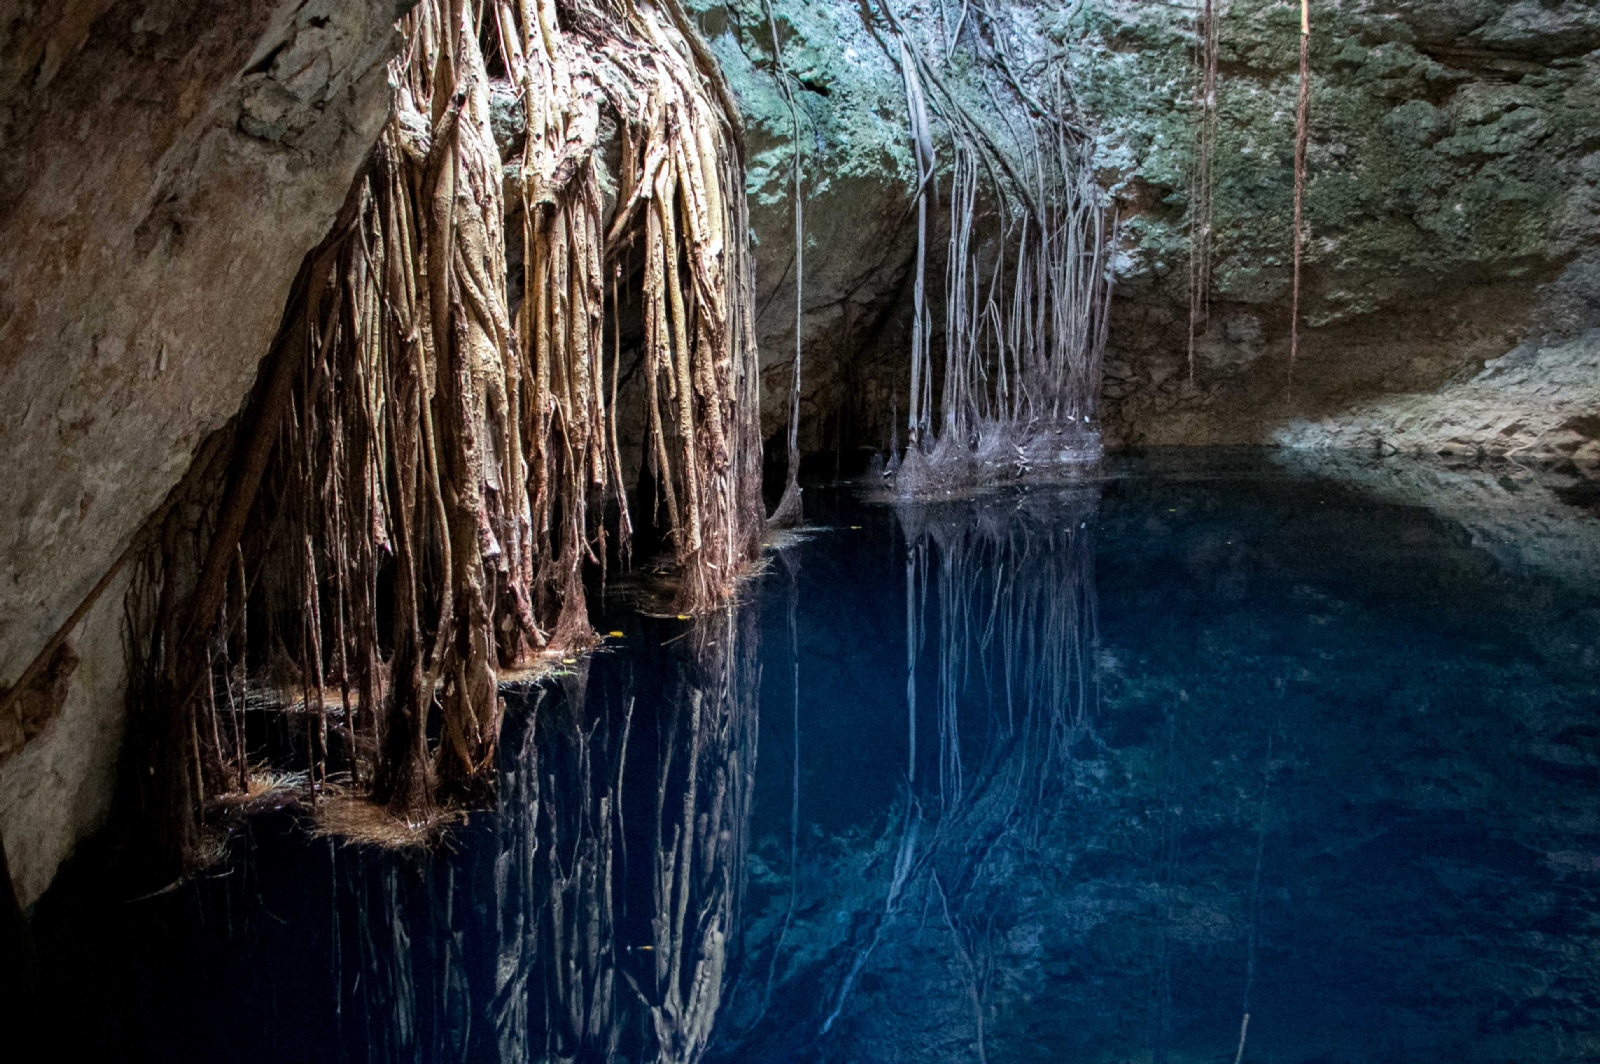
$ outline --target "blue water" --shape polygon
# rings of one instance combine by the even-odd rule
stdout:
[[[810,527],[778,551],[735,608],[690,624],[640,615],[623,588],[606,598],[599,627],[625,634],[560,682],[514,695],[501,749],[500,804],[456,827],[439,853],[399,855],[309,836],[293,810],[256,817],[209,875],[162,896],[126,901],[84,860],[39,905],[34,922],[66,1044],[114,1060],[919,1062],[923,1061],[1264,1062],[1575,1061],[1600,1059],[1600,586],[1600,529],[1582,482],[1516,471],[1355,467],[1331,477],[1252,454],[1197,453],[1109,461],[1100,480],[909,508],[871,501],[854,488],[812,488],[805,496]]]

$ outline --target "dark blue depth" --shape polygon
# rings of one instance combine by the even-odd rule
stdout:
[[[1484,542],[1485,526],[1541,534],[1499,473],[1461,474],[1494,496],[1495,522],[1473,524],[1449,498],[1410,500],[1287,469],[1258,454],[1193,454],[1112,461],[1097,484],[1017,490],[919,508],[866,502],[854,488],[807,491],[808,531],[779,552],[732,611],[691,624],[639,615],[614,593],[599,626],[626,634],[566,679],[511,698],[497,809],[475,813],[437,854],[394,854],[311,837],[291,811],[256,817],[211,874],[164,895],[132,902],[110,895],[91,860],[79,861],[37,907],[34,925],[52,999],[66,1013],[61,1046],[110,1060],[344,1061],[1091,1062],[1235,1061],[1344,1063],[1600,1060],[1600,573]],[[1573,507],[1572,536],[1600,523]]]

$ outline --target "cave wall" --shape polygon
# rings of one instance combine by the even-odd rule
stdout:
[[[810,455],[838,447],[842,414],[852,443],[887,435],[896,388],[903,393],[904,334],[909,327],[910,276],[916,244],[915,218],[910,209],[916,172],[906,132],[901,76],[850,0],[782,1],[771,5],[783,39],[783,64],[792,76],[800,121],[806,220],[801,448]],[[782,442],[795,339],[795,247],[792,205],[793,118],[774,78],[771,39],[763,0],[688,0],[745,112],[748,153],[747,185],[757,264],[757,327],[763,365],[763,423],[770,441]]]
[[[1427,395],[1436,428],[1388,444],[1429,451],[1466,432],[1455,388],[1514,348],[1534,352],[1563,344],[1600,319],[1600,9],[1585,0],[1320,0],[1314,5],[1312,130],[1302,348],[1291,382],[1288,336],[1298,5],[1278,0],[1232,0],[1223,6],[1213,305],[1189,375],[1186,218],[1193,139],[1193,4],[1153,4],[1130,0],[988,5],[1015,15],[1025,50],[1067,49],[1081,107],[1097,124],[1102,183],[1115,195],[1126,226],[1106,373],[1104,419],[1110,444],[1278,443],[1292,426],[1295,445],[1368,445],[1370,438],[1345,428],[1354,411],[1392,395]],[[835,447],[830,418],[901,393],[914,220],[907,210],[912,186],[900,76],[850,0],[772,0],[806,120],[809,185],[806,335],[809,361],[803,436],[809,449]],[[771,77],[771,39],[760,0],[700,4],[701,18],[751,117],[753,219],[760,243],[761,331],[769,384],[786,382],[794,302],[783,267],[794,257],[786,187],[790,117]],[[939,43],[938,4],[905,1],[895,6]],[[951,83],[979,105],[986,95],[956,56]],[[1516,419],[1468,432],[1474,446],[1511,449],[1496,433]],[[858,441],[883,445],[888,427],[857,416]],[[1563,455],[1575,450],[1569,427],[1537,446]]]
[[[1523,341],[1568,336],[1591,318],[1600,296],[1591,276],[1600,242],[1600,11],[1588,2],[1390,0],[1314,4],[1312,127],[1306,207],[1309,228],[1300,357],[1291,375],[1288,359],[1293,116],[1297,66],[1294,5],[1237,0],[1226,7],[1221,39],[1222,84],[1214,202],[1218,230],[1211,319],[1196,349],[1192,379],[1187,358],[1187,244],[1183,232],[1190,118],[1171,107],[1183,84],[1182,24],[1165,11],[1118,4],[1097,30],[1112,56],[1085,84],[1084,104],[1099,114],[1117,187],[1132,209],[1130,250],[1106,373],[1107,419],[1116,436],[1133,443],[1266,443],[1287,423],[1338,420],[1352,407],[1377,396],[1433,392],[1479,370]]]
[[[324,235],[389,111],[388,61],[400,45],[393,23],[408,5],[396,0],[255,0],[220,6],[193,0],[75,0],[56,4],[10,0],[0,4],[0,390],[0,506],[8,519],[0,544],[0,684],[11,684],[115,561],[184,472],[198,443],[238,411],[271,340],[301,259]],[[22,904],[35,899],[76,843],[107,815],[121,714],[120,587],[114,584],[73,636],[79,664],[57,695],[52,717],[20,753],[0,753],[0,827]]]

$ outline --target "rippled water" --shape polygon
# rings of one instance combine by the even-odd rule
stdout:
[[[871,503],[847,489],[808,491],[809,530],[778,553],[739,607],[692,625],[640,616],[614,595],[602,624],[625,635],[561,683],[519,696],[504,735],[499,809],[474,815],[436,856],[393,855],[308,837],[288,812],[257,818],[209,878],[136,903],[113,898],[83,863],[42,900],[34,923],[56,998],[73,1017],[64,1035],[117,1060],[532,1061],[1558,1061],[1600,1060],[1600,531],[1584,483],[1523,472],[1346,463],[1335,478],[1253,454],[1194,454],[1108,462],[1102,481],[909,508]]]

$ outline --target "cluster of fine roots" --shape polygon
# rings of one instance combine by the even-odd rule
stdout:
[[[917,178],[917,233],[906,451],[890,460],[891,483],[898,494],[916,496],[1078,467],[1100,455],[1096,413],[1118,224],[1094,178],[1093,137],[1077,116],[1064,55],[1021,56],[1017,10],[964,3],[956,20],[942,7],[917,22],[899,15],[892,0],[864,3],[870,27],[902,69]],[[928,280],[929,258],[943,190],[947,191],[948,229],[945,253],[943,358],[937,366],[933,354],[935,327]],[[942,71],[959,46],[970,50],[970,68],[997,104],[993,119],[977,114],[947,85]],[[930,57],[927,41],[938,38],[951,42],[943,64]]]
[[[502,710],[497,684],[504,673],[593,644],[584,597],[585,570],[628,559],[634,528],[617,428],[622,351],[617,304],[625,298],[642,312],[648,518],[677,563],[679,611],[694,614],[722,602],[762,535],[756,357],[740,122],[717,65],[674,0],[449,0],[423,0],[401,23],[407,43],[391,74],[398,90],[392,116],[327,240],[306,259],[255,395],[212,463],[196,463],[131,599],[140,682],[132,696],[153,772],[142,788],[169,855],[191,864],[201,807],[220,795],[246,789],[247,709],[270,700],[299,712],[313,784],[335,774],[411,820],[482,784],[494,754]],[[491,130],[491,82],[519,102],[521,152],[504,159]],[[622,142],[620,173],[605,173],[602,128]],[[508,269],[508,247],[520,253],[520,273]]]

